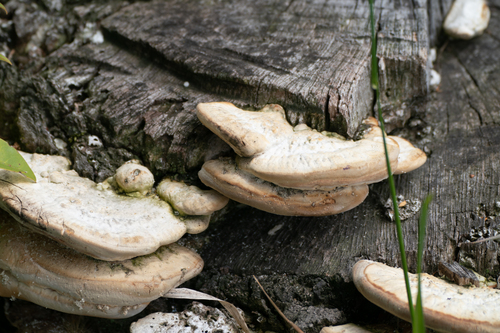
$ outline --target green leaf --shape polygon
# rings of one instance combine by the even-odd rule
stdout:
[[[32,170],[17,150],[10,146],[5,141],[0,139],[0,168],[3,169],[19,173],[36,182],[36,177]]]
[[[0,3],[0,8],[4,10],[6,14],[8,14],[7,10],[4,6],[4,5]]]
[[[9,59],[4,56],[1,54],[0,55],[0,60],[4,61],[10,64],[11,66],[12,64]]]

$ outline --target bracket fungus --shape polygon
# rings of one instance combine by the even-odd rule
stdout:
[[[113,262],[96,260],[22,227],[14,221],[8,224],[9,217],[4,216],[0,225],[0,297],[13,297],[30,301],[45,307],[68,313],[107,318],[124,318],[132,316],[143,310],[151,301],[164,295],[170,290],[201,272],[204,263],[199,255],[192,251],[176,244],[172,244],[160,248],[153,254],[128,260]]]
[[[375,125],[369,124],[368,137],[357,141],[345,140],[323,134],[304,126],[297,131],[287,122],[282,108],[276,105],[268,106],[259,112],[241,110],[230,103],[199,103],[197,107],[197,114],[200,121],[230,145],[240,157],[237,160],[238,167],[262,179],[283,187],[307,190],[331,190],[340,186],[366,184],[380,181],[387,178],[384,150],[381,144],[382,137],[378,135]],[[389,157],[392,166],[396,167],[400,147],[394,141],[388,140]]]
[[[171,204],[174,209],[184,215],[209,215],[216,211],[221,209],[227,205],[229,199],[217,192],[212,190],[202,190],[194,186],[190,186],[180,182],[173,181],[169,179],[164,179],[157,187],[157,193],[162,199]]]
[[[28,182],[20,175],[6,171],[0,171],[0,207],[6,210],[23,225],[62,243],[80,252],[101,260],[124,260],[154,252],[161,246],[175,242],[187,232],[197,233],[208,228],[209,216],[180,216],[174,212],[170,205],[155,195],[130,196],[117,193],[112,186],[105,184],[96,184],[91,180],[79,177],[75,170],[69,170],[70,162],[60,157],[23,154],[38,177],[38,183]],[[124,174],[133,175],[142,166],[131,164],[125,164],[130,169]],[[133,188],[140,192],[148,191],[145,186]],[[147,189],[152,182],[146,177]],[[43,159],[44,165],[36,162]],[[139,173],[149,176],[144,170]],[[55,166],[50,166],[53,161]]]
[[[245,171],[238,169],[233,160],[227,159],[212,160],[205,163],[199,173],[199,177],[204,184],[224,194],[234,200],[274,214],[293,216],[323,216],[341,213],[359,205],[368,196],[368,188],[367,184],[354,186],[339,187],[329,191],[313,190],[301,190],[285,188],[260,179]]]
[[[132,161],[124,164],[116,170],[114,178],[117,184],[124,192],[128,193],[133,192],[137,192],[141,195],[146,195],[152,188],[154,184],[155,180],[153,175],[148,168],[137,163],[133,163],[136,161]]]
[[[445,32],[450,36],[454,38],[467,40],[482,34],[486,29],[488,25],[490,17],[490,11],[486,1],[484,0],[455,0],[452,5],[444,21],[443,26]]]
[[[453,284],[427,274],[421,274],[422,300],[426,326],[440,332],[461,333],[491,333],[500,331],[500,319],[498,315],[500,300],[500,290],[487,288],[464,287]],[[402,269],[389,267],[383,264],[367,260],[361,260],[354,265],[353,272],[353,280],[356,287],[368,300],[389,312],[405,320],[410,321],[410,317],[404,279]],[[409,274],[413,299],[416,299],[417,287],[417,274]]]
[[[293,127],[287,122],[283,108],[278,105],[268,105],[259,111],[244,111],[230,103],[222,102],[197,104],[197,115],[201,122],[232,147],[237,155],[235,161],[224,159],[206,162],[199,174],[200,179],[208,186],[237,201],[271,213],[283,215],[320,216],[336,214],[357,206],[366,198],[368,191],[367,185],[387,178],[387,170],[381,130],[376,119],[370,117],[363,122],[363,130],[359,140],[347,140],[333,133],[315,131],[303,123]],[[408,172],[421,166],[426,160],[425,154],[403,139],[388,136],[387,143],[391,168],[399,173]]]
[[[409,172],[414,170],[420,167],[426,162],[427,158],[426,154],[421,150],[413,146],[408,140],[395,136],[388,136],[392,139],[397,142],[400,148],[400,152],[398,156],[398,161],[397,168],[392,172],[395,174],[401,174]]]

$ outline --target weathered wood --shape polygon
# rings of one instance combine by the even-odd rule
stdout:
[[[164,62],[173,70],[202,88],[222,95],[239,96],[255,106],[261,106],[267,103],[277,103],[283,105],[292,124],[304,122],[319,130],[330,129],[352,136],[363,118],[371,113],[373,95],[369,80],[369,56],[370,42],[369,11],[366,3],[358,0],[313,2],[305,1],[259,1],[232,1],[228,3],[201,3],[194,1],[153,2],[145,6],[141,3],[127,7],[103,21],[103,26],[112,38],[118,38],[136,47],[157,52],[159,60]],[[386,65],[381,65],[382,87],[388,104],[426,94],[426,69],[428,42],[426,2],[398,1],[384,1],[377,9],[379,32],[379,55]]]
[[[499,25],[491,24],[490,33],[469,42],[452,41],[440,57],[438,69],[443,77],[439,92],[433,92],[425,103],[415,106],[410,126],[400,132],[430,153],[428,162],[416,171],[396,177],[397,192],[405,198],[423,200],[428,193],[434,196],[430,207],[424,256],[424,272],[437,273],[438,262],[457,260],[463,265],[488,276],[496,278],[500,272],[500,246],[494,241],[477,244],[467,244],[467,240],[476,240],[479,234],[486,236],[500,233],[500,96],[497,89],[500,70],[500,42],[493,37],[500,32]],[[364,204],[343,214],[322,218],[300,218],[280,217],[246,208],[226,217],[225,221],[213,226],[209,240],[201,246],[201,253],[206,261],[206,269],[197,280],[197,288],[214,291],[240,302],[251,294],[244,286],[238,291],[227,292],[227,288],[214,288],[214,280],[223,284],[236,275],[240,277],[241,285],[251,282],[250,274],[259,274],[269,292],[285,309],[295,303],[290,297],[293,287],[288,288],[278,283],[280,276],[294,286],[297,279],[320,278],[330,288],[342,288],[340,281],[350,281],[351,266],[359,259],[370,259],[396,266],[400,265],[395,227],[384,214],[383,204],[389,196],[387,183],[371,185],[371,193]],[[417,215],[404,222],[403,229],[410,269],[415,270],[417,239]],[[345,307],[339,300],[329,299],[329,306],[337,307],[349,313],[353,306]],[[499,16],[500,10],[492,7],[492,21]],[[323,307],[323,302],[311,299],[302,300]],[[207,238],[195,236],[195,241],[202,242]],[[231,288],[237,289],[238,285],[231,284]]]
[[[440,44],[444,41],[445,37],[442,28],[442,24],[452,4],[453,0],[429,0],[428,5],[429,34],[430,46]]]
[[[82,31],[71,44],[67,44],[46,58],[43,74],[32,79],[9,68],[4,70],[6,91],[2,95],[8,124],[16,118],[23,149],[71,156],[79,173],[100,182],[125,160],[139,156],[159,179],[166,173],[183,173],[195,171],[208,156],[213,156],[224,150],[218,140],[199,124],[192,112],[197,103],[223,99],[248,108],[259,108],[268,103],[284,104],[291,123],[305,122],[318,129],[328,129],[352,135],[362,119],[372,112],[373,98],[369,80],[369,29],[367,4],[358,0],[317,3],[261,0],[254,2],[235,0],[228,4],[200,3],[196,1],[178,1],[139,3],[128,6],[102,21],[103,32],[109,40],[119,43],[120,47],[106,43],[98,45],[89,42],[96,31],[95,26],[83,26],[87,20],[100,19],[121,6],[117,3],[104,7],[75,7],[64,19],[68,25],[77,18]],[[400,2],[386,1],[376,8],[382,89],[390,128],[403,124],[411,114],[403,102],[426,93],[427,32],[425,2]],[[35,44],[33,36],[43,34],[54,15],[18,2],[11,9],[20,15],[43,13],[44,23],[40,29],[26,29],[26,20],[13,18],[21,37],[36,45],[37,55],[52,49],[49,39]],[[44,65],[44,58],[28,58],[26,74]],[[95,135],[104,143],[103,147],[88,146],[88,135]],[[17,132],[11,126],[4,126],[3,133]]]

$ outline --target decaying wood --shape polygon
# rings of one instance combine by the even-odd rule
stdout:
[[[101,22],[102,31],[109,42],[97,45],[81,37],[51,53],[46,59],[38,58],[26,64],[26,75],[43,67],[43,74],[31,78],[3,65],[6,89],[2,95],[6,121],[0,128],[7,135],[15,135],[16,130],[10,123],[16,122],[23,148],[28,150],[71,156],[79,173],[100,182],[125,160],[138,156],[159,178],[166,173],[194,172],[209,157],[221,152],[220,141],[199,124],[192,111],[197,103],[223,99],[250,109],[258,109],[268,102],[284,105],[291,123],[305,122],[319,130],[328,129],[352,136],[362,119],[372,112],[373,96],[369,81],[369,59],[370,39],[367,3],[359,0],[312,3],[304,1],[253,1],[234,0],[230,4],[193,1],[160,1],[123,6],[114,2],[106,6],[76,6],[66,16],[57,18],[64,24],[80,24],[78,34],[93,30],[85,22],[100,19],[116,11]],[[401,125],[411,115],[404,102],[426,93],[427,32],[425,2],[415,4],[409,0],[401,2],[386,1],[376,7],[384,105],[388,108],[387,119],[394,125]],[[42,17],[39,30],[26,28],[26,21],[15,16],[16,29],[23,40],[46,31],[50,22],[58,17],[56,13],[47,14],[40,8],[22,3],[12,3],[9,8],[15,14]],[[104,143],[103,147],[88,146],[87,135],[96,135]],[[54,48],[48,37],[35,48],[39,53]],[[59,39],[68,37],[54,32]],[[59,142],[70,144],[63,148]]]
[[[469,42],[451,41],[443,53],[439,55],[438,68],[443,82],[423,103],[415,104],[409,126],[399,132],[429,153],[427,164],[416,171],[396,177],[397,193],[408,199],[423,200],[428,193],[433,195],[428,218],[426,245],[424,255],[424,272],[437,273],[439,261],[455,261],[482,274],[496,278],[500,271],[499,243],[493,241],[476,244],[467,244],[479,237],[487,237],[500,231],[500,98],[497,90],[499,77],[500,43],[494,36],[500,32],[500,25],[493,23],[489,27],[490,33]],[[304,282],[300,286],[314,295],[330,292],[339,295],[342,284],[338,281],[350,281],[351,266],[359,259],[370,259],[383,262],[393,266],[400,266],[395,225],[385,216],[383,205],[389,196],[387,183],[372,185],[369,197],[361,206],[339,215],[322,218],[300,218],[280,217],[246,208],[226,217],[225,221],[211,229],[210,243],[204,244],[201,252],[206,261],[206,270],[198,280],[198,288],[214,288],[211,278],[226,282],[234,275],[240,276],[242,281],[249,281],[249,274],[261,274],[260,280],[273,298],[288,307],[295,302],[287,297],[294,292],[280,285],[280,278],[288,280],[293,286],[298,279]],[[417,241],[417,215],[404,222],[403,229],[410,269],[415,272]],[[329,299],[328,303],[349,312],[339,299]],[[299,300],[304,304],[322,304],[312,297]],[[225,294],[229,299],[240,299],[241,295],[237,292]],[[499,17],[500,11],[492,7],[492,22]],[[312,283],[313,277],[321,279],[322,283]],[[225,268],[220,272],[212,268]],[[223,295],[225,289],[218,290]]]
[[[373,95],[369,80],[369,58],[370,42],[369,11],[367,3],[359,0],[316,2],[281,0],[277,1],[261,0],[251,2],[240,0],[229,3],[200,3],[196,1],[182,1],[154,2],[146,6],[140,3],[127,7],[103,21],[103,28],[113,36],[131,45],[154,51],[158,59],[181,76],[209,91],[224,95],[239,96],[255,106],[262,106],[267,103],[278,103],[285,107],[289,120],[294,124],[305,122],[318,130],[331,129],[352,136],[363,118],[371,112]],[[381,80],[385,104],[403,101],[426,94],[426,74],[428,42],[426,1],[384,1],[377,5],[377,18]]]

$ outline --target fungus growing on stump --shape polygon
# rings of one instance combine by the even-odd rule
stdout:
[[[0,212],[2,219],[0,226],[0,296],[17,298],[30,301],[42,306],[67,313],[107,318],[124,318],[132,316],[143,310],[149,303],[165,294],[170,290],[201,272],[203,265],[201,257],[193,251],[175,244],[162,247],[150,255],[117,262],[109,262],[96,260],[20,226],[4,212]]]
[[[469,40],[474,37],[481,35],[486,29],[488,25],[490,17],[490,11],[486,1],[484,0],[454,0],[443,24],[443,28],[446,33],[453,38]]]
[[[129,163],[120,168],[123,174],[118,173],[114,180],[119,184],[124,179],[129,179],[127,185],[134,185],[125,189],[139,194],[132,196],[120,194],[113,186],[113,178],[99,185],[88,179],[80,177],[74,170],[69,170],[70,164],[65,158],[33,154],[23,154],[39,179],[37,183],[29,182],[21,175],[0,169],[0,207],[7,211],[22,224],[30,229],[43,234],[80,252],[101,260],[123,260],[152,253],[161,246],[175,242],[186,233],[199,233],[208,227],[210,215],[184,216],[176,215],[170,205],[155,195],[143,195],[150,191],[152,184],[149,170],[143,166]]]
[[[366,198],[368,191],[367,185],[387,178],[387,170],[382,136],[382,132],[375,118],[368,118],[363,123],[363,130],[359,140],[346,140],[333,133],[324,132],[320,133],[303,124],[293,127],[287,122],[283,108],[278,105],[268,105],[259,111],[244,111],[229,103],[200,103],[197,107],[197,115],[201,122],[232,147],[238,156],[233,160],[224,159],[206,162],[199,174],[200,179],[206,185],[237,201],[271,213],[283,215],[320,216],[336,214],[357,206]],[[387,137],[387,146],[391,168],[399,173],[408,172],[422,165],[426,159],[425,154],[403,139]]]
[[[146,195],[152,188],[155,182],[153,174],[145,167],[132,161],[126,163],[117,169],[114,178],[118,186],[126,193],[137,192],[142,195]]]
[[[169,179],[165,179],[157,186],[157,194],[165,201],[171,204],[173,208],[183,215],[209,215],[216,211],[221,209],[227,205],[229,199],[217,192],[212,190],[202,190],[194,186],[189,186],[181,182],[173,181]]]
[[[500,300],[500,290],[487,288],[462,287],[424,273],[421,275],[423,312],[426,326],[440,332],[461,333],[500,332],[500,317],[498,316]],[[353,272],[353,280],[356,287],[368,300],[389,312],[409,322],[410,317],[405,284],[402,269],[389,267],[381,263],[365,260],[361,260],[354,265]],[[409,274],[413,300],[416,299],[417,287],[417,274]]]
[[[409,172],[414,170],[420,167],[426,162],[427,158],[426,154],[421,150],[413,146],[408,140],[395,136],[388,136],[392,139],[397,142],[400,148],[400,152],[398,156],[398,161],[397,168],[392,172],[395,174],[401,174]]]
[[[191,207],[178,214],[169,204],[153,193],[154,177],[147,168],[133,161],[119,168],[116,175],[99,184],[79,176],[74,170],[70,170],[70,162],[65,157],[21,153],[36,175],[39,182],[35,183],[16,173],[0,169],[0,205],[6,212],[0,212],[0,296],[24,299],[55,310],[75,314],[109,318],[124,318],[137,314],[151,301],[165,294],[171,289],[198,274],[204,265],[202,259],[195,253],[174,243],[185,233],[197,233],[207,229],[211,213],[227,204],[228,199],[217,193],[204,192],[194,187],[182,185],[184,195],[169,201],[178,207]],[[204,202],[201,206],[195,204],[192,199]]]
[[[245,171],[238,169],[233,159],[227,158],[226,159],[212,160],[205,163],[198,175],[201,181],[206,185],[222,193],[226,196],[234,200],[274,214],[292,216],[323,216],[337,214],[349,210],[363,202],[368,194],[368,188],[367,184],[354,186],[339,187],[329,191],[313,190],[301,190],[285,188],[260,179]]]
[[[307,190],[330,190],[340,186],[374,183],[387,178],[384,150],[381,137],[374,128],[367,131],[371,136],[357,141],[343,140],[323,134],[304,126],[297,131],[286,121],[280,106],[266,107],[261,112],[244,111],[229,103],[200,103],[197,107],[198,119],[209,128],[216,128],[216,134],[230,145],[240,157],[237,160],[238,167],[262,179],[283,187]],[[399,150],[398,143],[387,139],[391,166],[396,169]]]

